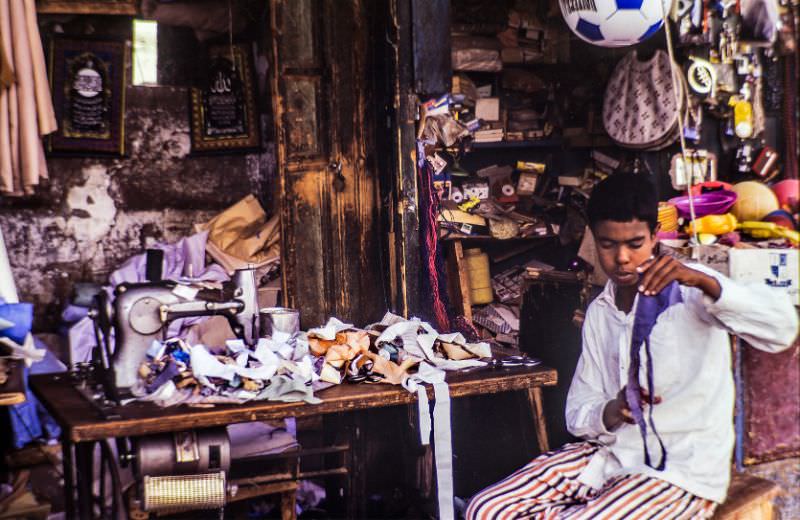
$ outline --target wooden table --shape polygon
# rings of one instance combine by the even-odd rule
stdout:
[[[162,409],[151,403],[137,402],[114,409],[119,418],[107,419],[72,386],[68,374],[50,374],[30,376],[30,387],[62,429],[62,441],[65,487],[65,506],[67,518],[75,518],[75,491],[78,490],[79,519],[91,518],[92,491],[90,478],[95,442],[108,439],[220,426],[236,423],[354,412],[366,412],[370,409],[416,403],[417,397],[401,387],[382,384],[345,384],[332,387],[316,393],[324,401],[316,405],[262,401],[236,405],[217,405],[212,408],[197,408],[184,405]],[[539,449],[543,452],[549,449],[542,405],[541,387],[557,384],[556,370],[541,365],[533,367],[480,368],[446,374],[452,398],[456,398],[510,391],[525,391],[533,415]],[[359,487],[357,480],[349,489],[358,500]],[[364,510],[356,506],[348,511],[350,515],[357,516]],[[434,400],[433,389],[428,387],[429,399]],[[75,465],[82,476],[79,480],[74,473]]]
[[[15,359],[7,359],[0,362],[4,364],[2,370],[6,372],[6,377],[4,382],[0,386],[0,406],[9,406],[19,404],[25,402],[26,398],[24,388],[23,368],[25,363],[21,360]]]

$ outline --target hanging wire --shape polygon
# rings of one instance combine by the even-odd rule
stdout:
[[[692,190],[694,175],[694,166],[690,167],[687,155],[684,133],[684,127],[683,114],[680,108],[680,100],[678,80],[676,74],[682,74],[682,70],[678,69],[672,42],[672,36],[668,18],[662,0],[656,0],[659,4],[661,10],[671,70],[671,76],[676,103],[679,111],[678,119],[679,139],[684,168],[688,178],[687,187],[687,194],[689,205],[693,245],[692,250],[692,256],[696,258],[698,252],[696,247],[699,243],[695,222],[696,218]],[[685,103],[689,103],[687,90]]]

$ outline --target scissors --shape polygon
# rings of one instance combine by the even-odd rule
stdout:
[[[523,355],[519,356],[515,355],[513,356],[509,356],[502,358],[493,358],[488,362],[488,366],[492,368],[498,368],[522,366],[535,366],[541,364],[540,360]]]

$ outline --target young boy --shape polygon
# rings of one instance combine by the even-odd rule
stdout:
[[[729,333],[738,335],[756,348],[774,353],[789,347],[798,332],[797,312],[787,295],[763,285],[744,286],[700,265],[683,265],[672,257],[656,255],[657,196],[647,176],[619,173],[596,185],[588,206],[588,216],[601,266],[610,279],[604,290],[588,308],[583,329],[583,348],[568,394],[566,416],[569,432],[586,440],[540,456],[510,476],[478,493],[470,502],[465,516],[469,519],[531,518],[608,519],[674,519],[707,518],[726,497],[734,440],[733,417],[734,394]],[[625,396],[637,303],[660,293],[666,287],[679,297],[658,316],[649,335],[649,355],[642,346],[639,376],[642,413],[632,413]],[[646,434],[651,463],[645,465],[643,436],[635,420],[646,418],[653,412]],[[648,398],[648,355],[652,364],[653,399]],[[658,469],[662,456],[659,438],[665,450],[663,469]],[[631,387],[636,388],[635,370]]]

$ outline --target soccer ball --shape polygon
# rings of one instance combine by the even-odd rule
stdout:
[[[655,34],[663,25],[662,13],[669,13],[673,0],[559,0],[562,14],[571,30],[583,40],[594,45],[609,47],[620,47],[636,44]]]

